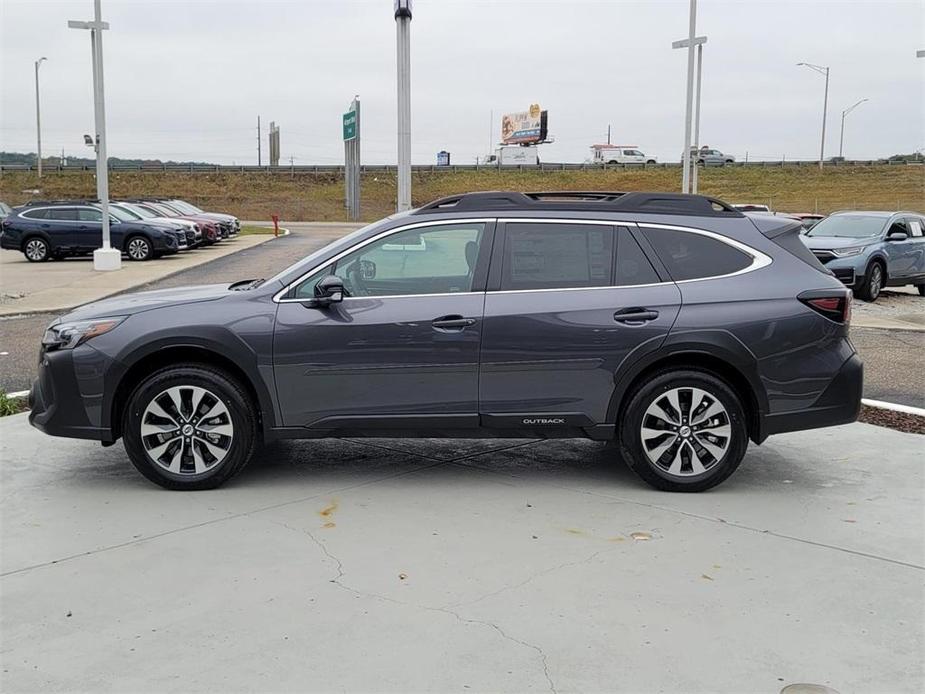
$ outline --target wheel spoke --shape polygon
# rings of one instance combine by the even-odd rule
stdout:
[[[692,425],[696,425],[706,421],[713,417],[725,412],[725,409],[719,401],[714,399],[712,404],[701,414],[697,417],[696,421],[691,422]]]
[[[146,437],[152,435],[176,432],[180,428],[175,424],[162,424],[147,422],[141,424],[141,433],[143,437]]]
[[[671,464],[668,470],[668,474],[680,475],[683,463],[682,452],[685,447],[685,443],[681,442],[678,446]]]
[[[696,428],[696,433],[700,434],[707,433],[720,437],[727,438],[731,437],[731,428],[729,424],[723,423],[712,425],[704,424]]]
[[[195,439],[189,443],[194,461],[195,473],[199,474],[206,471],[208,467],[196,443],[202,441],[199,439]]]
[[[147,414],[152,414],[157,417],[168,420],[174,424],[178,429],[179,423],[174,416],[169,413],[158,404],[156,400],[152,400],[147,409]],[[149,418],[145,417],[145,421]]]
[[[677,418],[674,422],[680,424],[684,416],[679,400],[679,389],[673,389],[666,394],[668,401],[674,409],[677,414]]]
[[[705,448],[717,461],[721,459],[725,453],[726,447],[718,445],[710,441],[705,436],[697,434],[699,435],[695,435],[697,442]]]
[[[705,472],[705,468],[700,459],[694,446],[687,444],[690,451],[691,474],[696,475]]]
[[[230,437],[233,433],[233,425],[227,423],[226,423],[212,425],[206,424],[200,424],[197,428],[199,433],[218,434]]]

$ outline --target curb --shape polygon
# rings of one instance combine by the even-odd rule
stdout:
[[[870,407],[917,416],[925,417],[925,408],[921,408],[876,400],[866,399],[861,399],[862,404]]]

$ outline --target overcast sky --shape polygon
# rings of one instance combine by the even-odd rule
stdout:
[[[104,36],[105,83],[110,156],[256,164],[256,117],[263,116],[265,160],[267,124],[273,119],[280,125],[282,162],[342,164],[341,115],[355,93],[363,103],[363,163],[396,162],[395,35],[391,0],[182,0],[103,0],[103,15],[112,27]],[[471,163],[498,141],[501,113],[525,110],[534,102],[549,111],[549,131],[556,141],[539,150],[543,161],[583,161],[611,124],[614,143],[635,145],[658,158],[677,160],[682,151],[686,52],[671,49],[672,40],[687,37],[687,0],[599,1],[416,0],[411,27],[413,163],[434,163],[437,150],[450,150],[454,163]],[[831,66],[826,156],[837,154],[841,111],[863,97],[870,99],[847,118],[845,156],[867,158],[925,149],[925,60],[914,55],[925,46],[924,0],[699,0],[698,34],[706,34],[701,141],[744,159],[818,157],[824,77],[794,64],[801,61]],[[0,150],[35,151],[34,60],[46,55],[41,71],[43,153],[89,155],[81,136],[93,130],[89,32],[67,28],[67,19],[92,19],[92,0],[0,0]]]

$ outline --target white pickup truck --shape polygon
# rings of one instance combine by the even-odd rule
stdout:
[[[646,155],[634,145],[591,145],[592,154],[591,163],[600,164],[653,164],[657,163],[656,157]]]

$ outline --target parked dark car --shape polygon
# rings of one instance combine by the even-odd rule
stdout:
[[[622,459],[649,484],[667,491],[701,491],[722,482],[738,467],[750,440],[759,444],[771,434],[854,422],[860,406],[863,366],[848,338],[849,292],[799,241],[800,224],[771,216],[748,218],[719,200],[668,193],[504,193],[459,194],[369,225],[317,251],[269,279],[128,294],[87,305],[50,323],[42,341],[39,372],[30,394],[30,423],[50,434],[99,440],[109,446],[122,436],[130,461],[150,480],[171,489],[204,489],[222,484],[245,466],[259,443],[277,439],[367,436],[587,438],[615,444]]]
[[[833,214],[813,226],[803,237],[805,243],[822,263],[843,282],[854,289],[856,295],[866,301],[876,301],[885,286],[915,285],[921,295],[925,296],[925,216],[914,212],[841,211]]]
[[[192,204],[182,200],[176,199],[166,199],[161,201],[185,214],[199,214],[230,224],[229,232],[232,237],[240,231],[240,220],[235,216],[222,213],[208,212],[204,211]]]
[[[216,221],[198,215],[178,216],[175,211],[149,201],[129,200],[121,202],[128,202],[139,210],[158,218],[169,219],[179,219],[194,222],[200,227],[203,237],[203,245],[212,245],[219,242],[224,238],[222,229]]]
[[[17,208],[0,223],[0,248],[22,252],[30,262],[39,262],[68,256],[89,254],[102,245],[102,212],[96,204],[77,201],[57,201],[53,202],[36,202]],[[175,253],[186,248],[186,237],[184,232],[131,219],[115,208],[110,209],[110,231],[112,247],[122,250],[130,260],[145,261],[162,255]]]
[[[188,248],[194,248],[200,246],[203,242],[203,236],[200,226],[196,223],[189,220],[174,219],[159,217],[148,211],[135,206],[129,203],[115,201],[110,203],[111,207],[115,207],[127,213],[134,220],[184,231]]]
[[[147,205],[155,207],[163,211],[169,216],[210,221],[218,226],[221,230],[222,238],[228,238],[236,234],[237,230],[235,226],[235,218],[228,215],[224,215],[192,210],[181,205],[174,201],[166,201],[162,199],[142,201]]]

